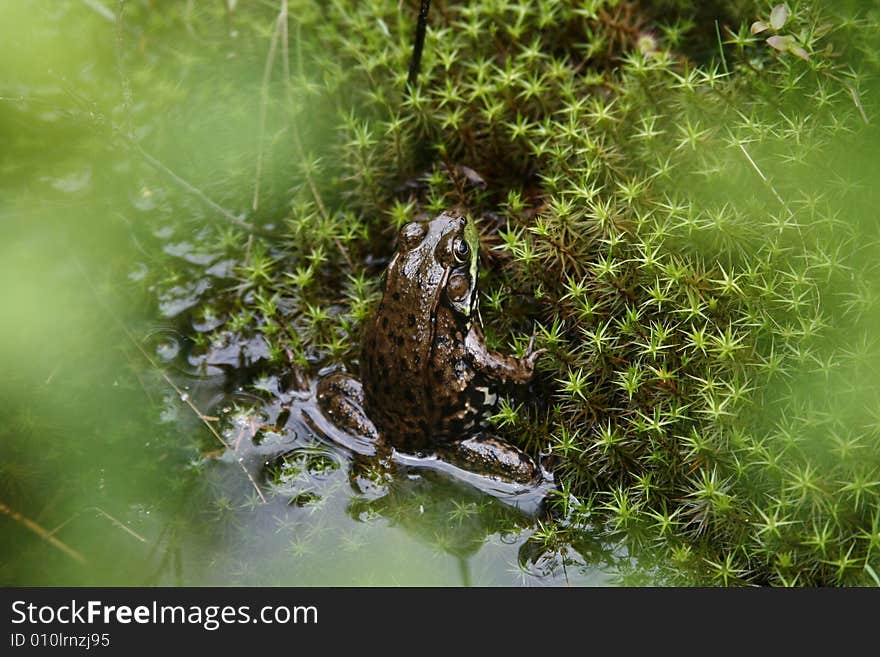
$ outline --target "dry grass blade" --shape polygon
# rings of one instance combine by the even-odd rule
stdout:
[[[50,532],[34,521],[26,517],[0,502],[0,511],[15,521],[21,524],[57,549],[63,552],[80,563],[86,563],[86,559],[78,552],[53,536]]]
[[[82,3],[88,8],[109,22],[116,22],[116,17],[110,9],[98,0],[82,0]]]
[[[285,89],[286,113],[298,159],[301,162],[308,162],[297,122],[291,119],[294,109],[293,94],[291,81],[288,18],[288,5],[287,0],[281,0],[281,7],[278,22],[281,37],[284,81]],[[323,219],[328,219],[328,212],[313,177],[310,167],[306,166],[305,175],[310,192]],[[344,245],[334,236],[333,240],[338,250],[343,257],[350,270],[354,270],[354,265]],[[302,52],[297,53],[298,74],[300,79],[304,81],[305,77],[302,67]],[[301,38],[299,24],[297,30],[296,41],[298,47],[301,42]]]
[[[279,38],[282,45],[282,58],[287,124],[292,135],[298,161],[307,162],[301,136],[296,121],[291,120],[294,105],[291,81],[287,0],[281,0],[279,13],[272,33],[265,63],[261,85],[260,113],[257,156],[252,207],[254,211],[258,210],[260,198],[260,183],[262,175],[264,156],[264,142],[269,100],[269,84],[278,48]],[[328,212],[313,177],[311,170],[306,166],[305,178],[311,195],[320,214],[325,220],[328,216]],[[338,238],[334,237],[334,243],[350,269],[354,267],[347,250]],[[298,54],[298,61],[301,66],[301,54]]]
[[[89,508],[97,512],[109,520],[112,524],[130,535],[141,542],[148,542],[145,538],[130,528],[121,521],[117,519],[110,514],[99,507],[95,506]]]
[[[851,98],[857,109],[861,117],[866,125],[870,125],[870,121],[866,113],[862,104],[859,96],[855,88],[850,85],[845,85],[849,91]]]
[[[788,214],[789,216],[793,216],[792,211],[788,205],[767,176],[764,173],[749,153],[741,141],[738,145],[750,164],[757,173],[761,179]],[[801,232],[799,228],[797,232]]]
[[[282,19],[286,26],[287,17],[286,12],[286,7],[282,7],[273,31],[264,67],[260,93],[260,113],[258,137],[258,148],[252,208],[255,212],[259,206],[259,196],[264,154],[264,137],[268,110],[269,96],[269,84],[277,50],[278,42],[281,31]]]

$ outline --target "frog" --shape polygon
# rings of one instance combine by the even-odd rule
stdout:
[[[488,349],[479,311],[478,281],[480,246],[478,229],[467,213],[448,209],[429,221],[410,221],[399,230],[396,250],[385,270],[383,295],[375,313],[365,324],[361,344],[359,377],[337,371],[320,380],[317,391],[318,406],[337,428],[413,456],[437,458],[465,470],[521,484],[541,479],[542,467],[522,450],[485,431],[500,391],[521,388],[534,378],[537,360],[544,350],[534,348],[534,336],[521,359]]]

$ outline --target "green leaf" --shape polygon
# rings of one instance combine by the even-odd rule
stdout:
[[[806,61],[809,61],[809,53],[802,47],[801,47],[793,36],[789,35],[782,36],[778,35],[770,36],[766,41],[771,47],[782,52],[789,52]]]
[[[809,53],[803,48],[795,43],[792,43],[788,50],[793,54],[797,56],[806,61],[809,61]]]
[[[777,50],[784,52],[789,50],[794,42],[793,36],[787,35],[785,36],[775,35],[768,38],[766,41],[770,46]]]
[[[785,3],[776,5],[771,11],[770,18],[770,25],[773,29],[778,31],[784,26],[789,16],[789,9]]]
[[[878,587],[880,587],[880,578],[874,570],[870,565],[871,564],[866,563],[864,568],[872,578]]]

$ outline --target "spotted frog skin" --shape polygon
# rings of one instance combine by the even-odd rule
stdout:
[[[317,394],[322,411],[340,428],[388,444],[405,453],[421,455],[433,454],[467,468],[522,482],[535,478],[539,471],[533,460],[514,447],[480,432],[497,398],[498,389],[527,383],[533,377],[536,358],[541,354],[530,347],[522,360],[488,350],[479,320],[477,287],[479,240],[475,225],[458,212],[446,212],[430,221],[409,223],[400,230],[398,249],[387,268],[383,298],[374,317],[366,325],[362,346],[360,381],[341,373],[321,380]]]

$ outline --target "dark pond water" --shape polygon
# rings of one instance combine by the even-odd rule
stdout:
[[[228,343],[196,348],[192,338],[215,327],[218,318],[188,312],[213,291],[229,284],[230,262],[200,246],[203,236],[178,218],[206,212],[202,204],[149,169],[142,156],[109,137],[95,94],[122,94],[113,54],[120,40],[138,39],[137,32],[121,36],[96,3],[37,4],[33,12],[12,2],[0,6],[0,74],[0,274],[0,364],[0,585],[170,585],[193,584],[318,585],[476,585],[609,584],[643,571],[622,546],[586,536],[575,550],[544,555],[532,537],[544,513],[535,502],[489,494],[435,469],[398,467],[392,474],[379,472],[376,464],[321,439],[303,420],[311,405],[309,382],[295,382],[265,364],[265,343],[230,336]],[[190,179],[206,179],[220,154],[242,150],[258,113],[258,72],[227,99],[193,99],[191,126],[153,112],[139,129],[168,134],[181,141],[176,169]],[[154,65],[170,86],[185,85],[185,65],[161,59]],[[157,269],[172,270],[179,264],[184,272],[176,286],[152,287]],[[231,112],[240,103],[249,103],[249,111]],[[175,49],[160,42],[159,53]]]

